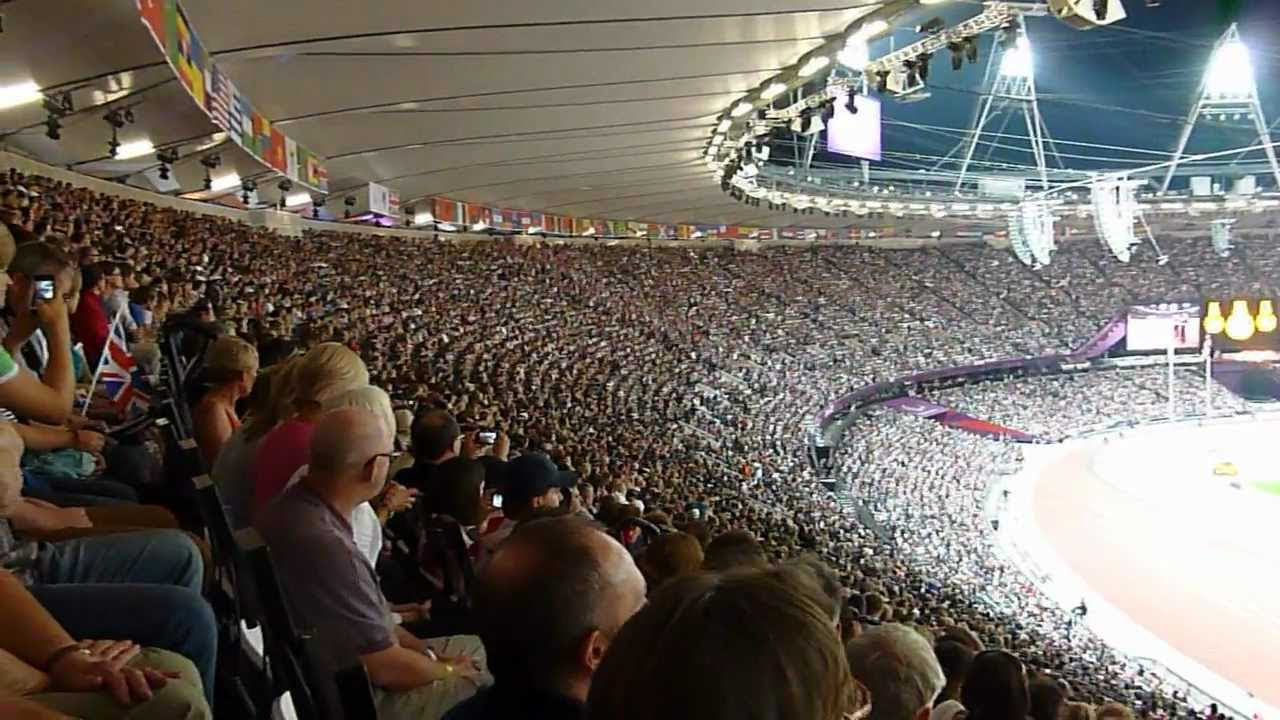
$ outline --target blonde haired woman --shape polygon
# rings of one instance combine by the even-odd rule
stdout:
[[[259,375],[247,400],[246,418],[242,426],[234,430],[223,446],[211,468],[211,478],[219,488],[232,528],[238,530],[249,526],[252,521],[253,481],[251,474],[257,451],[268,427],[253,437],[249,432],[263,416],[271,414],[272,401],[288,390],[281,390],[291,386],[293,369],[299,358],[292,358],[262,370]]]
[[[239,400],[249,395],[256,379],[259,361],[257,350],[247,342],[234,336],[220,336],[207,349],[204,373],[209,386],[193,410],[194,437],[207,467],[212,467],[223,446],[241,423],[235,407]]]
[[[290,370],[278,393],[273,389],[270,411],[251,420],[246,429],[247,439],[252,441],[270,423],[270,429],[262,435],[262,442],[256,453],[251,475],[254,489],[253,508],[255,513],[282,492],[290,479],[308,460],[312,432],[326,402],[344,392],[369,384],[369,373],[363,361],[350,349],[340,344],[331,342],[317,345],[305,354]]]

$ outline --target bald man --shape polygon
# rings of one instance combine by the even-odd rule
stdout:
[[[576,515],[523,522],[498,549],[478,580],[473,609],[496,683],[448,713],[445,720],[555,720],[581,717],[593,675],[618,630],[645,603],[646,583],[626,549],[591,522]]]
[[[394,624],[373,567],[355,545],[350,519],[357,506],[379,494],[386,482],[393,444],[393,433],[375,414],[361,408],[343,408],[323,415],[313,433],[307,475],[263,509],[256,523],[268,546],[296,622],[317,632],[313,642],[321,674],[328,677],[358,661],[364,664],[375,690],[380,719],[436,720],[450,707],[473,693],[487,678],[482,669],[483,654],[478,638],[458,637],[421,640]],[[331,708],[339,707],[334,687],[322,689],[321,701]]]

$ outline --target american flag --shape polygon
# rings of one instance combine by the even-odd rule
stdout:
[[[229,78],[218,69],[217,64],[212,64],[209,69],[210,80],[209,84],[208,109],[212,119],[222,129],[230,132],[232,124],[232,108],[234,104],[235,89]]]
[[[123,324],[120,320],[122,316],[119,312],[112,325],[98,372],[98,377],[108,397],[116,407],[127,415],[143,412],[150,406],[150,396],[146,389],[146,383],[139,372],[137,365],[128,348]]]

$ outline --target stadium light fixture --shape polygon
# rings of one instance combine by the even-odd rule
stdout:
[[[865,41],[873,38],[882,33],[890,27],[884,19],[877,18],[861,25],[854,33],[854,37],[859,37]]]
[[[233,171],[231,173],[213,178],[208,190],[214,192],[221,192],[241,186],[241,180],[237,172]]]
[[[779,82],[773,82],[761,92],[761,98],[765,100],[771,100],[785,92],[787,88],[786,84]]]
[[[1255,326],[1258,332],[1263,333],[1267,333],[1274,332],[1280,323],[1275,313],[1272,300],[1261,300],[1258,314],[1255,319]]]
[[[801,77],[808,77],[820,71],[829,65],[831,59],[823,55],[811,57],[799,70],[797,74]]]
[[[432,213],[428,212],[423,212],[414,214],[413,221],[415,225],[423,225],[433,223],[435,219]]]
[[[1221,334],[1225,328],[1225,319],[1222,314],[1222,306],[1220,301],[1210,301],[1208,304],[1205,317],[1203,321],[1203,326],[1206,333],[1210,335],[1214,335]]]
[[[145,139],[136,140],[123,143],[118,147],[115,155],[115,159],[120,160],[126,160],[152,154],[156,151],[153,144],[149,139]]]
[[[866,39],[855,34],[847,40],[845,46],[837,55],[837,62],[852,70],[862,70],[870,61],[869,49]]]
[[[1226,320],[1225,329],[1226,334],[1230,339],[1242,342],[1251,338],[1255,332],[1255,325],[1246,300],[1233,300],[1232,309]]]
[[[285,207],[296,207],[304,205],[311,202],[311,195],[307,192],[303,191],[290,194],[285,197]]]
[[[41,100],[43,96],[38,85],[32,80],[12,85],[0,87],[0,110],[7,109]]]
[[[1255,78],[1248,48],[1240,39],[1236,38],[1224,43],[1217,48],[1211,58],[1206,77],[1206,91],[1210,96],[1226,98],[1235,97],[1248,97],[1254,92]]]
[[[749,102],[744,100],[739,102],[738,104],[733,107],[730,113],[732,117],[740,117],[750,112],[754,106]]]
[[[732,125],[732,121],[726,118],[722,120],[717,124],[716,129],[716,134],[722,135],[728,131]]]
[[[1005,51],[1001,59],[1000,73],[1006,77],[1023,78],[1030,78],[1033,74],[1033,58],[1030,46],[1025,36],[1020,36],[1013,47]]]

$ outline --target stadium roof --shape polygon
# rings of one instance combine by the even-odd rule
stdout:
[[[371,180],[397,190],[405,202],[436,195],[498,206],[594,217],[670,222],[786,225],[790,218],[727,198],[700,158],[716,121],[735,101],[867,13],[893,11],[893,29],[870,46],[873,58],[921,38],[914,26],[937,15],[950,24],[981,11],[981,3],[962,0],[936,5],[858,0],[656,0],[646,3],[599,0],[350,3],[333,1],[181,0],[192,26],[217,63],[276,128],[325,157],[334,198]],[[133,1],[65,0],[7,4],[4,41],[0,47],[0,87],[32,79],[50,96],[69,89],[77,112],[63,119],[60,142],[45,137],[45,111],[36,103],[0,111],[8,145],[44,160],[147,186],[141,170],[155,167],[154,155],[115,161],[106,156],[105,109],[130,105],[137,122],[118,131],[122,142],[145,137],[157,146],[178,145],[183,156],[173,174],[182,191],[199,190],[204,173],[198,162],[216,129],[177,83],[141,22]],[[1025,19],[1034,52],[1040,106],[1058,158],[1070,169],[1108,169],[1161,162],[1175,143],[1179,124],[1191,106],[1212,45],[1227,25],[1219,0],[1165,0],[1156,8],[1141,0],[1124,0],[1129,19],[1084,33],[1046,16]],[[924,101],[885,103],[884,167],[911,170],[931,165],[956,148],[973,120],[995,34],[981,37],[980,61],[953,73],[945,57],[935,58]],[[1265,113],[1274,130],[1280,119],[1280,11],[1280,2],[1244,1],[1236,20],[1252,55]],[[1195,134],[1190,150],[1236,148],[1255,140],[1243,121],[1226,120]],[[984,167],[1014,169],[1029,162],[1012,124],[1005,139],[981,146],[975,156]],[[224,146],[222,159],[244,178],[261,177],[260,198],[275,199],[274,179],[251,157]],[[817,166],[851,167],[821,154]]]

